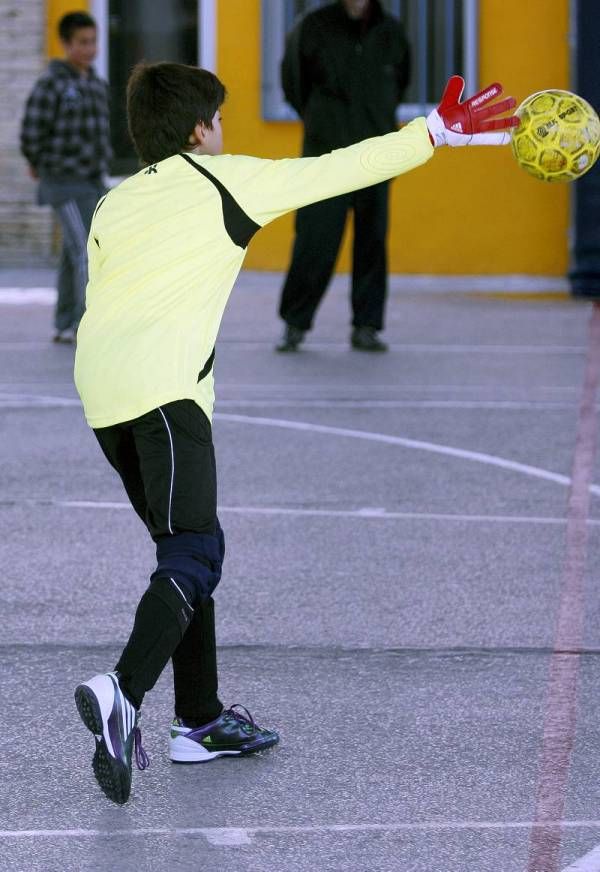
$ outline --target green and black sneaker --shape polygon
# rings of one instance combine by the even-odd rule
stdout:
[[[221,713],[218,718],[200,727],[189,727],[179,718],[174,719],[171,728],[169,744],[169,754],[171,761],[179,763],[194,763],[207,762],[221,756],[237,756],[249,754],[264,750],[279,742],[279,736],[276,732],[259,727],[250,714],[243,706],[236,704]]]

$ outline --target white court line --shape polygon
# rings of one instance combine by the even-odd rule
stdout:
[[[5,394],[0,394],[0,408],[42,408],[81,407],[81,401],[77,398],[58,397],[43,395],[33,395],[13,394],[7,393]]]
[[[514,395],[515,391],[515,385],[500,385],[478,384],[474,385],[454,384],[376,384],[338,383],[340,384],[290,382],[282,381],[276,384],[232,382],[218,381],[218,390],[248,390],[259,391],[264,390],[305,392],[312,398],[317,392],[331,391],[338,394],[342,391],[355,391],[365,389],[372,393],[379,391],[392,391],[396,393],[406,392],[410,393],[433,394],[442,393],[446,395],[454,393],[460,394],[492,391],[496,394],[504,392]],[[567,392],[579,396],[579,386],[534,385],[532,389],[538,392],[562,393]]]
[[[453,393],[459,394],[483,392],[506,393],[513,395],[519,390],[513,385],[466,385],[456,384],[452,385],[382,384],[359,384],[355,383],[323,384],[281,381],[277,384],[218,382],[219,391],[238,390],[304,392],[312,398],[316,393],[330,391],[334,392],[367,390],[371,394],[377,391],[403,393],[442,393],[446,395]],[[0,388],[30,387],[39,385],[43,387],[73,387],[73,382],[51,382],[38,380],[28,381],[8,381],[0,382]],[[574,386],[539,385],[532,388],[536,392],[577,394],[578,388]]]
[[[49,305],[53,305],[56,301],[57,297],[57,293],[55,289],[47,287],[35,287],[29,288],[9,287],[0,289],[0,305],[30,305],[34,304]]]
[[[486,523],[505,523],[551,525],[566,525],[566,519],[557,517],[492,515],[402,512],[389,512],[383,508],[365,508],[353,510],[296,509],[273,507],[228,507],[220,506],[218,511],[222,513],[241,514],[258,514],[270,516],[285,515],[337,517],[344,517],[362,519],[444,521]],[[588,523],[592,526],[600,526],[600,519],[588,519]]]
[[[571,484],[571,479],[567,476],[527,464],[509,460],[498,456],[445,445],[374,432],[350,429],[282,419],[221,413],[215,413],[214,418],[222,421],[294,430],[353,438],[414,449],[484,464],[567,486]],[[595,495],[600,495],[600,485],[591,484],[589,491]],[[65,399],[61,401],[64,405],[78,405],[80,401]]]
[[[511,396],[519,393],[519,388],[514,385],[497,385],[481,384],[475,385],[453,384],[403,384],[397,382],[393,384],[380,384],[340,383],[336,384],[291,382],[282,381],[274,384],[262,383],[247,383],[218,381],[219,390],[290,391],[305,392],[309,398],[313,398],[316,393],[324,391],[332,392],[366,390],[371,394],[377,391],[400,393],[404,392],[425,394],[429,392],[433,394],[442,393],[446,395],[454,393],[460,394],[492,391],[496,394],[507,393]],[[25,381],[0,381],[0,390],[6,388],[41,386],[45,388],[52,387],[73,387],[73,381],[62,381],[58,382],[32,379]],[[578,399],[579,386],[533,385],[533,391],[539,392],[576,394]],[[527,394],[528,390],[524,388],[520,392]]]
[[[47,389],[51,387],[54,388],[73,388],[73,380],[56,382],[52,381],[45,381],[32,379],[28,381],[20,381],[0,382],[0,390],[8,387],[12,389],[19,387],[24,387],[29,388],[40,385]]]
[[[524,345],[417,343],[392,342],[389,347],[409,353],[421,353],[425,352],[436,353],[467,354],[475,353],[508,354],[523,354],[542,355],[553,354],[584,355],[586,350],[584,346],[572,345]],[[251,340],[219,337],[219,346],[246,350],[263,349],[266,344],[269,348],[276,340],[269,338]],[[51,343],[46,339],[0,340],[0,349],[21,348],[50,347]],[[307,343],[307,348],[332,349],[342,348],[347,351],[348,343],[332,339],[330,340],[315,340]],[[0,291],[0,304],[2,300]]]
[[[270,407],[274,408],[359,409],[437,409],[463,410],[494,409],[504,411],[522,410],[549,411],[571,409],[576,406],[576,402],[518,401],[435,400],[357,400],[273,399],[230,399],[217,401],[217,408],[259,408]],[[13,393],[0,393],[0,408],[59,407],[81,406],[80,399],[42,395],[33,395]]]
[[[51,343],[50,339],[45,340],[33,340],[11,341],[4,341],[0,340],[0,351],[19,350],[34,350],[40,348],[48,348],[52,347],[54,343]],[[62,347],[64,347],[66,343],[61,343]]]
[[[570,288],[568,280],[563,277],[525,274],[506,274],[464,275],[458,274],[446,275],[421,273],[417,274],[393,273],[389,276],[389,291],[393,294],[414,293],[418,291],[420,297],[423,293],[438,294],[459,293],[479,296],[485,293],[500,294],[507,299],[513,294],[560,293],[563,299],[546,301],[553,306],[557,302],[570,302]],[[244,292],[253,291],[268,297],[273,291],[279,292],[282,278],[281,273],[273,273],[255,270],[243,270],[237,283]],[[329,293],[346,297],[349,273],[338,273],[333,278]]]
[[[467,354],[542,355],[558,355],[583,356],[586,348],[578,346],[557,345],[553,346],[471,345],[421,344],[409,344],[398,342],[389,342],[390,351],[406,354]],[[252,341],[220,338],[218,347],[246,351],[264,351],[265,347],[270,348],[276,340],[272,339],[256,340]],[[0,351],[24,351],[50,347],[50,340],[0,340]],[[314,340],[306,343],[306,350],[317,350],[348,351],[348,344],[337,340],[325,341]],[[27,301],[22,301],[20,305],[25,305]],[[0,305],[4,301],[0,297]]]
[[[353,519],[446,521],[480,523],[506,523],[548,525],[566,525],[566,519],[560,517],[450,514],[442,513],[389,512],[383,508],[366,507],[354,510],[298,509],[284,507],[218,506],[218,514],[256,514],[266,516],[340,517]],[[129,502],[121,501],[52,500],[49,504],[71,508],[116,509],[132,510]],[[22,501],[28,504],[40,504],[47,505],[48,501],[27,499]],[[591,526],[600,526],[600,519],[590,519],[586,522]]]
[[[211,832],[204,833],[208,842],[216,846],[229,846],[252,845],[252,839],[248,830],[241,828],[223,828],[221,829],[216,829]]]
[[[47,502],[51,505],[62,506],[70,508],[89,508],[112,509],[123,509],[132,510],[131,504],[126,502],[108,501],[63,500],[52,500]],[[30,504],[44,504],[43,500],[22,500]]]
[[[558,292],[562,294],[570,292],[568,282],[563,278],[512,274],[504,275],[462,276],[458,275],[444,276],[394,274],[390,278],[390,294],[418,292],[421,296],[424,292],[439,294],[453,293],[500,294],[508,300],[513,293],[548,293]],[[47,305],[55,303],[57,294],[56,289],[48,285],[40,287],[9,286],[0,289],[0,304],[17,305],[42,304]],[[259,273],[242,275],[239,285],[248,289],[264,289],[266,282],[272,281],[272,277]],[[333,293],[344,293],[343,276],[334,278]]]
[[[474,410],[481,409],[550,411],[576,408],[576,402],[523,401],[451,400],[349,400],[279,399],[220,399],[216,401],[216,407],[242,407],[253,408],[258,407],[297,408],[376,409],[451,409]]]
[[[600,845],[597,846],[588,853],[575,861],[561,871],[563,872],[600,872]]]
[[[532,345],[456,344],[438,344],[389,342],[390,350],[408,354],[413,353],[421,354],[425,352],[431,353],[470,354],[500,354],[547,355],[551,354],[584,355],[586,350],[584,346],[558,345]],[[263,351],[265,346],[271,347],[275,340],[268,338],[252,340],[219,338],[219,347],[227,347],[246,351],[251,350]],[[317,349],[322,350],[348,350],[348,343],[336,340],[315,340],[307,340],[303,348],[308,351]]]
[[[567,476],[522,463],[487,454],[424,441],[411,439],[368,431],[364,431],[271,418],[218,413],[214,417],[220,420],[238,423],[251,423],[259,426],[276,427],[300,431],[342,436],[410,448],[493,466],[566,486],[570,485],[571,479]],[[600,496],[600,485],[590,485],[590,492]]]
[[[170,836],[202,835],[209,839],[218,839],[218,844],[249,844],[252,837],[259,834],[307,834],[390,832],[436,832],[470,830],[474,831],[531,829],[541,825],[533,821],[433,821],[427,822],[378,824],[374,823],[293,826],[281,825],[246,827],[207,827],[203,828],[189,827],[155,827],[105,830],[95,829],[52,829],[0,830],[0,838],[20,839],[117,837],[122,836],[136,837],[153,835]],[[600,820],[564,820],[555,822],[546,822],[542,827],[559,826],[568,829],[600,829]]]

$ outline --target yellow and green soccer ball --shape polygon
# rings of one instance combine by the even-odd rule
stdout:
[[[564,90],[545,90],[533,94],[526,98],[516,110],[516,114],[521,120],[520,126],[512,132],[512,150],[520,166],[536,178],[550,182],[574,181],[590,170],[600,155],[600,119],[591,105],[580,96]]]

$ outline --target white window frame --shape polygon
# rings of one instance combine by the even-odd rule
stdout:
[[[91,0],[90,7],[90,13],[95,20],[97,25],[97,55],[94,64],[95,70],[100,77],[108,81],[108,71],[109,67],[108,60],[108,0]]]
[[[198,66],[216,74],[217,72],[217,15],[216,4],[217,0],[198,0],[198,29],[199,35],[198,58]]]
[[[280,65],[284,49],[286,33],[285,6],[282,0],[261,0],[262,70],[261,74],[262,90],[262,118],[268,121],[288,121],[297,119],[297,115],[285,100],[280,83]],[[470,96],[478,91],[479,39],[479,0],[463,0],[463,74],[466,82],[465,93]],[[397,111],[397,121],[402,122],[407,121],[419,115],[426,115],[435,105],[423,102],[401,104]],[[426,63],[425,55],[418,45],[413,47],[413,67],[416,75]],[[420,7],[426,15],[426,6],[420,3]]]

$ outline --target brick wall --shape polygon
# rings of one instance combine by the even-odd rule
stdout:
[[[0,0],[0,126],[0,266],[27,265],[46,265],[52,262],[53,221],[48,207],[39,208],[35,204],[36,183],[29,178],[25,162],[19,152],[19,130],[25,100],[35,80],[46,66],[45,53],[46,25],[44,0]]]

